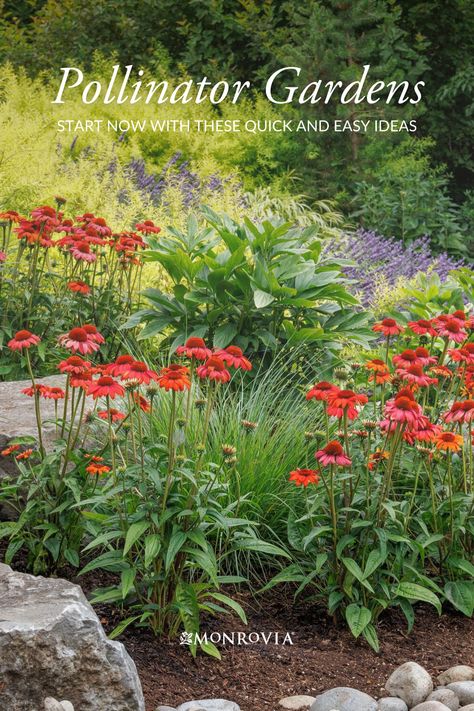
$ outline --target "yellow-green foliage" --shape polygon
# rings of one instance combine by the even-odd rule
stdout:
[[[27,212],[35,204],[50,203],[57,194],[67,197],[69,211],[92,211],[104,216],[116,229],[128,227],[137,219],[146,216],[160,223],[182,225],[185,212],[180,189],[169,187],[164,196],[165,208],[152,206],[131,181],[125,167],[132,158],[145,159],[148,172],[159,173],[169,158],[179,150],[190,163],[190,168],[203,179],[217,173],[227,181],[223,192],[206,194],[202,197],[210,206],[237,216],[241,210],[240,180],[250,187],[251,175],[260,175],[263,179],[276,164],[277,138],[266,133],[257,134],[243,133],[154,132],[150,130],[126,134],[119,140],[116,132],[59,132],[57,121],[71,119],[84,122],[88,119],[119,120],[181,119],[186,120],[219,118],[214,108],[205,105],[149,106],[84,105],[78,97],[61,106],[51,103],[58,88],[39,79],[33,80],[7,66],[0,67],[0,207]],[[224,106],[220,118],[276,118],[267,102],[261,100],[254,104],[244,101],[238,106]],[[127,197],[125,201],[118,198],[125,190]],[[112,163],[116,166],[113,173],[108,169]]]

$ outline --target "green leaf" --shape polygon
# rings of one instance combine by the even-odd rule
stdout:
[[[380,645],[377,633],[375,628],[373,624],[368,624],[362,632],[363,636],[366,640],[372,649],[377,653],[380,651]]]
[[[174,531],[171,537],[166,554],[165,563],[165,570],[168,572],[177,554],[186,541],[186,533],[178,529]]]
[[[121,574],[121,588],[122,598],[125,599],[132,588],[133,588],[136,574],[136,570],[130,567],[123,570]]]
[[[145,550],[144,565],[148,568],[155,559],[158,554],[161,547],[161,539],[159,534],[148,534],[145,539]]]
[[[369,609],[363,606],[353,603],[346,608],[345,614],[347,622],[352,633],[355,638],[358,638],[363,631],[371,621],[371,613]]]
[[[289,582],[300,582],[304,580],[305,576],[301,571],[300,565],[296,564],[292,564],[287,567],[278,573],[269,581],[266,584],[261,590],[261,592],[267,591],[273,587],[278,584]]]
[[[203,640],[200,644],[200,647],[202,651],[212,657],[216,658],[220,660],[221,658],[221,654],[217,648],[212,642]]]
[[[263,291],[259,289],[256,289],[253,295],[256,308],[259,309],[263,308],[271,304],[276,298],[271,294]]]
[[[256,552],[265,553],[274,556],[282,556],[287,558],[291,558],[285,550],[273,544],[254,538],[243,538],[236,541],[234,548],[241,550],[255,551]]]
[[[237,614],[244,623],[247,624],[247,620],[245,612],[239,603],[227,596],[217,592],[215,592],[210,594],[211,597],[221,602],[229,607],[237,613]]]
[[[64,557],[71,565],[75,567],[79,567],[80,563],[80,560],[78,551],[73,549],[67,548],[64,552]]]
[[[146,532],[150,525],[149,521],[143,520],[131,524],[127,532],[124,547],[123,554],[125,557],[131,548],[142,535]]]
[[[364,579],[368,578],[369,576],[373,574],[378,567],[385,561],[386,557],[381,551],[377,549],[378,550],[372,550],[369,555],[364,569]]]
[[[451,602],[453,606],[467,616],[472,617],[474,610],[474,583],[469,581],[457,581],[446,583],[444,590],[447,599]]]
[[[231,344],[232,340],[234,339],[238,332],[238,330],[235,324],[228,323],[221,326],[216,329],[213,341],[214,348],[221,349],[226,347]]]
[[[416,600],[428,603],[434,606],[437,610],[439,614],[441,614],[442,608],[439,598],[430,590],[418,584],[407,582],[401,582],[396,591],[396,595],[412,600]]]
[[[412,604],[406,599],[402,598],[397,602],[400,606],[407,621],[407,629],[408,633],[411,633],[415,622],[415,615]]]
[[[126,628],[136,620],[140,619],[141,615],[137,615],[126,618],[119,623],[112,631],[107,637],[112,640],[119,636]]]

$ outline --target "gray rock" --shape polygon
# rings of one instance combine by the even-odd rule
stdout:
[[[358,690],[346,687],[337,687],[317,696],[311,708],[311,711],[333,711],[337,708],[337,711],[377,711],[377,701],[367,694]]]
[[[451,683],[462,681],[470,681],[474,680],[474,668],[466,665],[458,665],[450,668],[438,676],[437,681],[442,686],[446,686]]]
[[[312,696],[302,695],[298,695],[294,696],[286,697],[279,701],[279,706],[284,709],[288,709],[292,711],[302,711],[310,708],[316,698]]]
[[[459,711],[474,711],[474,704],[471,704],[464,706],[459,709]]]
[[[96,615],[79,587],[61,579],[49,579],[13,572],[9,566],[0,565],[0,597],[1,603],[0,628],[0,708],[25,711],[36,711],[44,707],[44,699],[49,696],[66,697],[79,711],[145,711],[143,696],[135,665],[122,644],[108,640]]]
[[[62,704],[58,701],[51,697],[47,697],[44,701],[44,711],[64,711],[64,708]]]
[[[378,711],[408,711],[408,707],[405,702],[401,699],[397,697],[385,697],[378,700]]]
[[[177,711],[175,707],[172,707],[164,705],[160,705],[154,710],[157,711]]]
[[[429,695],[427,700],[434,700],[438,701],[442,703],[446,706],[452,711],[458,711],[460,704],[459,700],[455,693],[451,690],[446,688],[437,689]]]
[[[63,710],[64,711],[74,711],[74,707],[73,707],[72,703],[66,700],[63,700],[59,703],[61,703]]]
[[[414,662],[407,662],[395,670],[389,678],[385,686],[388,693],[392,696],[397,696],[401,698],[405,701],[410,709],[425,700],[429,694],[433,691],[433,684],[430,676],[426,670],[418,664]]]
[[[461,705],[465,705],[474,704],[474,681],[461,681],[457,682],[454,682],[447,685],[447,688],[453,691],[459,699]]]
[[[435,701],[426,701],[413,707],[411,711],[449,711],[449,707],[440,702],[433,700]]]
[[[177,709],[177,711],[240,711],[240,707],[234,702],[223,699],[206,699],[202,700],[198,700],[190,701],[180,705]]]

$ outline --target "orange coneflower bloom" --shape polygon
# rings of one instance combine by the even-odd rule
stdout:
[[[373,332],[381,332],[387,337],[401,334],[404,330],[394,319],[390,318],[386,318],[379,322],[374,324],[372,328]]]
[[[351,390],[340,390],[330,394],[328,400],[328,409],[327,411],[330,416],[341,418],[345,415],[351,420],[355,419],[358,415],[357,405],[365,405],[368,401],[367,395],[357,394]]]
[[[293,481],[296,486],[302,486],[306,488],[309,484],[319,484],[319,476],[317,471],[312,469],[306,469],[300,468],[290,472],[289,481]]]
[[[86,361],[79,356],[75,355],[67,358],[59,363],[58,368],[61,372],[69,373],[77,375],[81,374],[88,371],[90,367],[90,362]]]
[[[35,451],[32,449],[28,449],[15,456],[17,457],[14,458],[19,461],[28,459],[33,453]]]
[[[51,399],[55,400],[64,399],[65,393],[62,388],[58,387],[43,386],[40,392],[41,396],[46,399]]]
[[[410,349],[405,349],[402,353],[394,355],[392,359],[394,365],[400,368],[407,368],[412,365],[421,362],[415,351]]]
[[[399,368],[395,371],[401,379],[419,387],[426,387],[432,384],[436,384],[439,380],[436,378],[432,378],[423,372],[423,366],[419,363],[415,363],[406,368]]]
[[[91,290],[89,286],[85,282],[80,280],[68,282],[67,287],[71,292],[75,293],[79,293],[85,295],[89,294]]]
[[[152,234],[156,234],[161,232],[161,227],[157,226],[150,220],[145,220],[141,223],[137,223],[134,228],[139,232],[140,232],[146,235]]]
[[[448,352],[451,358],[455,362],[461,362],[469,364],[474,364],[474,343],[470,342],[458,349],[449,349]]]
[[[168,367],[164,367],[161,371],[158,380],[159,386],[167,391],[172,390],[176,392],[182,391],[186,389],[189,390],[191,383],[188,374],[188,368],[175,364],[173,364]]]
[[[20,449],[20,444],[13,444],[11,445],[10,445],[5,449],[0,452],[1,456],[5,457],[9,456]]]
[[[86,472],[92,475],[100,475],[105,474],[111,471],[111,467],[103,464],[93,462],[86,467]]]
[[[120,421],[124,419],[125,415],[118,410],[114,408],[110,408],[109,410],[102,410],[97,413],[99,418],[103,420],[108,420],[110,415],[111,421],[115,423]]]
[[[132,395],[133,399],[135,402],[143,412],[147,413],[151,411],[151,405],[149,401],[144,397],[137,392],[133,392]]]
[[[463,437],[459,435],[452,432],[443,432],[437,435],[435,442],[438,450],[457,452],[462,448],[463,444]]]
[[[372,471],[376,466],[389,458],[389,452],[387,451],[379,449],[369,455],[368,469]]]

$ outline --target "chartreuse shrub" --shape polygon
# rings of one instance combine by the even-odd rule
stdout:
[[[159,239],[150,238],[146,261],[160,264],[169,276],[172,287],[168,293],[150,287],[143,293],[150,306],[133,315],[127,323],[128,327],[145,324],[138,338],[144,340],[166,331],[165,343],[173,350],[190,336],[207,337],[214,347],[222,348],[234,342],[244,349],[264,357],[265,351],[272,352],[285,343],[320,345],[337,348],[344,341],[367,345],[372,335],[367,328],[367,315],[352,308],[359,302],[348,290],[348,283],[342,273],[345,260],[321,256],[323,242],[318,236],[318,225],[301,228],[273,219],[258,223],[246,219],[240,224],[228,217],[206,209],[204,213],[210,226],[201,228],[194,217],[189,218],[186,231],[169,228],[168,235]]]

